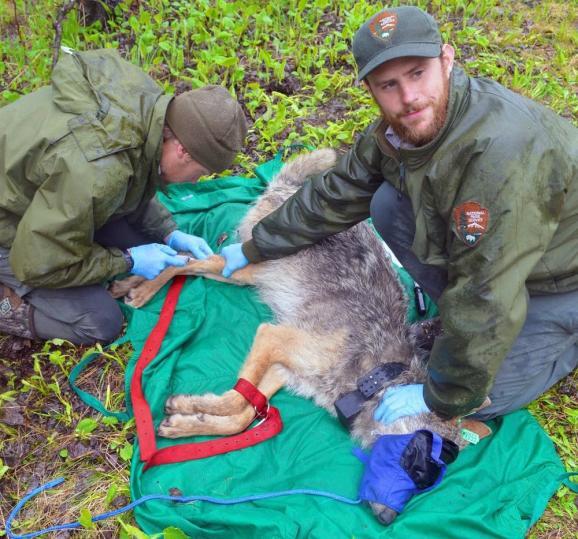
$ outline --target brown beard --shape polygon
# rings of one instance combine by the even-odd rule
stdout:
[[[419,131],[409,126],[403,125],[399,118],[403,115],[390,115],[381,111],[386,124],[390,125],[401,141],[417,146],[422,146],[432,141],[437,135],[442,128],[446,120],[449,97],[449,80],[444,77],[442,92],[438,99],[430,98],[415,104],[403,112],[403,114],[423,109],[428,106],[432,107],[434,114],[432,122],[425,131]]]

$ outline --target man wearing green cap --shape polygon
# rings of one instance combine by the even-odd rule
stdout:
[[[152,279],[168,266],[185,264],[187,260],[176,251],[190,251],[195,258],[204,258],[213,252],[204,240],[178,230],[170,213],[155,199],[156,190],[170,183],[196,181],[201,175],[229,168],[246,135],[246,121],[241,107],[222,86],[209,86],[174,97],[165,94],[151,78],[135,66],[121,59],[117,52],[109,49],[84,52],[66,51],[53,71],[51,84],[25,96],[0,110],[0,332],[27,338],[63,338],[79,344],[113,340],[120,331],[123,319],[119,307],[101,284],[116,275],[127,271]]]
[[[286,256],[370,217],[377,229],[411,275],[438,303],[443,332],[432,345],[425,384],[400,386],[385,393],[374,417],[384,423],[429,410],[447,418],[471,414],[489,399],[492,403],[476,413],[484,420],[524,406],[578,366],[578,130],[551,111],[486,79],[469,77],[453,63],[454,49],[443,42],[434,19],[415,6],[383,9],[364,24],[354,37],[353,50],[361,79],[379,107],[382,114],[358,139],[350,151],[327,173],[313,177],[290,200],[254,227],[252,240],[223,249],[226,260],[225,277],[247,263]]]

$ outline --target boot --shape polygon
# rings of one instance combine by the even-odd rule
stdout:
[[[4,285],[0,284],[0,333],[18,336],[28,339],[36,339],[36,334],[33,319],[33,308],[30,304],[20,297],[10,288]]]

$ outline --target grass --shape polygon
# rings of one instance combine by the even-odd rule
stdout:
[[[4,422],[0,422],[0,453],[5,459],[0,464],[0,488],[4,499],[0,506],[3,521],[7,516],[7,512],[29,489],[61,476],[69,480],[53,495],[41,495],[31,504],[31,510],[25,510],[18,522],[25,529],[33,530],[55,523],[77,520],[83,511],[95,514],[129,502],[128,480],[134,430],[133,421],[121,425],[117,419],[104,417],[85,406],[70,390],[67,380],[73,366],[85,355],[92,352],[57,339],[47,342],[38,350],[32,352],[28,363],[0,359],[0,376],[5,382],[5,387],[0,394],[0,407],[4,413]],[[98,395],[110,409],[122,408],[124,399],[123,369],[132,350],[125,345],[107,353],[103,359],[88,368],[77,382],[78,386]],[[100,531],[116,530],[118,524],[113,522],[102,526]]]
[[[170,93],[210,84],[224,84],[240,99],[252,121],[247,150],[235,163],[236,173],[250,174],[255,165],[271,157],[281,147],[299,141],[315,146],[347,147],[377,113],[367,94],[357,83],[349,45],[356,30],[379,6],[367,0],[281,0],[277,2],[208,0],[150,0],[146,2],[123,0],[108,10],[106,20],[86,26],[76,10],[70,12],[63,25],[62,44],[78,49],[116,47],[129,60],[140,65]],[[8,512],[30,487],[59,476],[76,478],[31,503],[18,522],[24,531],[81,517],[87,528],[72,535],[83,537],[143,537],[128,514],[105,522],[90,531],[89,516],[127,503],[133,425],[105,418],[83,405],[67,386],[66,379],[73,365],[88,351],[61,341],[48,341],[16,362],[0,358],[0,405],[4,415],[0,425],[0,530]],[[576,3],[563,1],[434,0],[429,2],[407,2],[427,8],[438,20],[445,40],[455,45],[458,61],[473,75],[491,77],[518,92],[541,102],[575,123],[578,116],[578,40]],[[0,4],[0,105],[5,105],[49,82],[55,21],[59,4],[49,0],[6,0]],[[567,469],[577,469],[578,437],[578,377],[576,373],[530,405],[530,410],[550,435]],[[124,395],[122,371],[131,350],[126,344],[90,368],[79,384],[97,394],[113,408],[120,408]],[[564,487],[552,499],[543,517],[528,535],[533,538],[566,538],[578,536],[578,514],[573,495]],[[180,537],[174,529],[166,537]]]

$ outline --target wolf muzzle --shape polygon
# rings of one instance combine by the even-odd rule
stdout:
[[[435,488],[442,480],[448,465],[456,459],[459,451],[458,445],[442,437],[436,433],[425,429],[406,435],[384,435],[379,438],[368,455],[356,448],[353,453],[365,464],[365,470],[360,484],[359,497],[365,501],[376,502],[385,506],[377,518],[384,524],[390,524],[403,509],[412,496]]]

